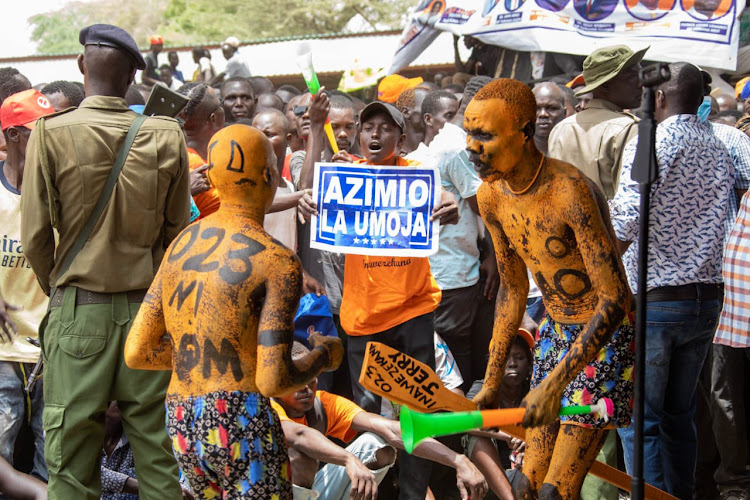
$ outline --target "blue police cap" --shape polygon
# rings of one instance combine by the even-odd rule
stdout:
[[[112,47],[121,51],[129,55],[134,62],[137,69],[141,70],[145,69],[146,65],[145,61],[140,52],[137,45],[131,35],[121,28],[116,26],[105,24],[95,24],[84,28],[80,31],[79,38],[79,42],[83,45],[98,45]]]

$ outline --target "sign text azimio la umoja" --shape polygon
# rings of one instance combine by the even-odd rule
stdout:
[[[440,200],[440,177],[436,167],[386,167],[367,165],[335,164],[317,163],[315,167],[314,190],[319,215],[312,218],[311,247],[341,253],[382,256],[407,256],[424,257],[434,254],[438,249],[439,226],[437,221],[430,221],[430,215]]]

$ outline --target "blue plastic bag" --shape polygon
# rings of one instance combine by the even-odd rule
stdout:
[[[339,337],[333,319],[332,312],[328,298],[324,294],[319,297],[315,293],[310,293],[305,295],[301,298],[299,307],[294,320],[294,325],[295,329],[294,334],[295,339],[309,348],[308,338],[311,331],[317,332],[325,336]]]

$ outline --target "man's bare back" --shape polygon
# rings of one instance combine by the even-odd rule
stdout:
[[[298,389],[325,368],[335,368],[340,363],[342,352],[340,341],[313,335],[311,341],[313,348],[310,356],[292,363],[290,351],[293,338],[293,320],[301,293],[301,266],[294,252],[269,236],[263,229],[263,215],[273,197],[278,174],[270,144],[260,132],[247,126],[225,128],[214,136],[209,146],[209,176],[214,186],[222,190],[222,204],[219,211],[186,228],[171,245],[130,332],[125,354],[129,367],[146,369],[174,369],[167,397],[199,395],[214,391],[258,392],[267,397],[283,395]]]

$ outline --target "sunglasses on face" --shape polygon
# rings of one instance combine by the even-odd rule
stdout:
[[[304,115],[307,111],[308,110],[308,106],[294,106],[293,108],[293,112],[295,116],[300,117]]]

